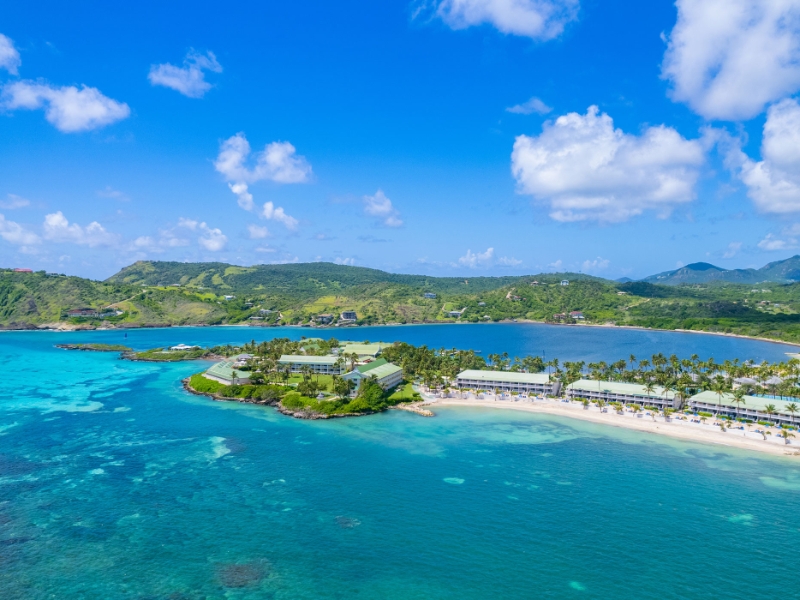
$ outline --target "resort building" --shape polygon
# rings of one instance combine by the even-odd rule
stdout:
[[[583,311],[571,311],[569,316],[573,319],[579,320],[583,320],[585,318],[582,312]]]
[[[236,384],[245,385],[250,383],[250,371],[242,371],[236,368],[236,361],[232,359],[217,363],[207,370],[203,375],[204,377],[227,385]]]
[[[343,379],[355,382],[356,390],[362,380],[368,378],[375,378],[378,384],[385,390],[397,386],[403,379],[403,369],[383,359],[377,360],[360,366],[343,376]]]
[[[367,344],[348,341],[340,342],[339,354],[357,354],[360,360],[364,359],[375,358],[381,353],[386,344],[380,343]]]
[[[650,406],[674,408],[679,408],[680,399],[671,391],[665,392],[664,388],[655,385],[650,394],[643,385],[630,383],[581,379],[566,387],[566,396],[571,399],[602,400],[608,402],[636,403],[645,406]]]
[[[197,345],[194,345],[178,344],[178,345],[173,346],[169,347],[169,350],[174,351],[186,351],[191,350],[198,349],[201,347]]]
[[[353,322],[357,321],[357,315],[356,311],[342,311],[340,314],[340,322],[348,321],[349,322]]]
[[[567,280],[562,280],[560,283],[561,286],[565,287],[569,285],[569,281]]]
[[[505,392],[513,392],[540,395],[556,396],[559,392],[561,383],[557,381],[551,381],[549,375],[545,373],[529,373],[485,370],[466,370],[458,375],[455,382],[459,388],[492,391],[497,390]]]
[[[296,373],[302,372],[305,367],[310,367],[313,372],[323,374],[341,374],[344,368],[343,362],[339,357],[331,355],[323,356],[297,355],[282,355],[277,363],[282,366],[290,366],[291,372]]]
[[[698,412],[708,412],[716,415],[777,423],[781,425],[795,425],[800,424],[800,416],[796,416],[796,412],[786,410],[791,403],[787,401],[748,395],[743,397],[743,402],[737,404],[732,393],[724,393],[720,395],[712,391],[704,391],[690,398],[688,402],[690,408]],[[774,411],[770,414],[765,410],[770,404]]]
[[[316,319],[319,324],[325,325],[329,324],[333,322],[334,316],[333,314],[319,314]]]

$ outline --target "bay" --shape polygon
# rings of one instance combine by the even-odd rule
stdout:
[[[319,422],[294,421],[264,407],[214,402],[184,393],[179,380],[203,367],[202,363],[161,364],[121,361],[113,354],[62,351],[53,347],[58,342],[121,341],[121,331],[80,333],[16,332],[0,335],[0,364],[3,370],[0,416],[0,594],[3,599],[78,598],[82,599],[433,598],[667,598],[791,596],[799,580],[794,558],[800,531],[800,466],[794,461],[675,441],[566,419],[491,409],[439,408],[432,420],[396,411],[370,417]],[[516,325],[386,327],[323,331],[344,338],[413,342],[523,355],[542,345],[549,358],[607,360],[657,352],[775,360],[785,358],[786,346],[736,338],[623,330]],[[303,329],[176,328],[128,331],[128,342],[140,348],[179,343],[211,344],[322,333]]]

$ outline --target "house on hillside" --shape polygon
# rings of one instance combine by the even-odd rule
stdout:
[[[560,285],[564,287],[569,286],[569,281],[567,280],[561,280]]]
[[[331,324],[333,322],[334,316],[333,314],[319,314],[316,318],[318,324],[325,325]]]
[[[585,319],[584,315],[583,315],[582,311],[570,311],[570,316],[572,319],[581,320]]]
[[[339,322],[353,322],[357,321],[357,315],[356,311],[349,310],[347,311],[341,311],[340,316]]]
[[[19,273],[31,273],[33,272],[32,269],[26,268],[14,268],[13,271]]]
[[[437,295],[435,293],[427,292],[423,294],[423,297],[427,299],[436,299]]]

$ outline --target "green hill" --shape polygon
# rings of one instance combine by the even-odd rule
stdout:
[[[355,311],[358,324],[525,320],[577,324],[607,324],[723,332],[800,342],[800,283],[744,285],[723,282],[665,285],[643,281],[622,283],[576,274],[543,274],[532,276],[456,278],[395,274],[367,268],[318,263],[242,267],[221,263],[137,262],[102,283],[79,278],[0,270],[0,328],[28,328],[59,325],[80,327],[247,323],[257,325],[316,323],[320,314],[331,314],[335,322],[342,311]],[[764,267],[791,274],[789,265],[774,264]],[[93,308],[90,315],[70,315],[70,309]],[[561,286],[561,279],[569,279],[569,285]],[[705,271],[719,271],[711,265]]]

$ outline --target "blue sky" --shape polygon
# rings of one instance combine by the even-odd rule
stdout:
[[[124,7],[99,2],[18,4],[2,8],[0,55],[0,264],[104,278],[137,259],[223,261],[239,264],[325,260],[402,272],[442,275],[517,274],[561,270],[582,271],[610,278],[642,276],[704,260],[725,267],[757,266],[795,254],[800,241],[800,108],[794,97],[800,89],[800,2],[769,0],[692,0],[639,2],[612,0],[441,0],[419,1],[366,2],[218,3],[138,3]]]

